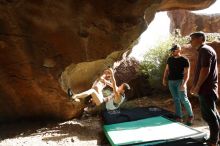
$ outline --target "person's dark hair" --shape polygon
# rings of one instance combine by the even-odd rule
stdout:
[[[190,33],[190,37],[201,38],[202,38],[203,42],[204,41],[206,40],[205,33],[201,31],[197,32],[195,32],[191,34]]]
[[[129,85],[130,84],[124,83],[123,84],[123,89],[126,91],[131,89]]]
[[[170,50],[171,52],[176,50],[180,48],[181,48],[179,44],[174,44]]]

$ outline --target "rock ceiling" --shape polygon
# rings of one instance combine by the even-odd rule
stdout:
[[[156,12],[177,9],[184,9],[193,10],[206,8],[216,1],[214,0],[62,0],[0,0],[0,63],[1,67],[0,72],[0,121],[14,120],[21,118],[37,118],[41,117],[45,118],[68,119],[78,116],[81,112],[84,106],[82,103],[73,103],[68,100],[65,89],[70,86],[78,91],[82,91],[90,87],[91,83],[106,64],[111,64],[120,57],[123,51],[129,48],[129,45],[138,38],[152,20]]]

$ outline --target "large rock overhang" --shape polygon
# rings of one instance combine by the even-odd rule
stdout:
[[[120,58],[123,51],[125,51],[140,35],[147,27],[154,17],[156,12],[178,9],[186,9],[190,10],[203,9],[209,7],[216,0],[116,0],[66,0],[62,1],[56,0],[51,1],[39,0],[2,0],[0,3],[0,63],[1,67],[0,72],[0,121],[15,120],[21,118],[45,118],[68,119],[79,116],[84,106],[83,104],[70,102],[66,95],[65,87],[70,85],[79,91],[86,90],[97,75],[105,66],[105,64],[111,64]],[[78,82],[74,83],[71,80],[60,78],[69,68],[74,68],[76,72],[73,76],[77,75]],[[72,69],[69,73],[73,73]]]

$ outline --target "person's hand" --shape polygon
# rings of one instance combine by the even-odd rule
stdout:
[[[180,88],[178,89],[181,91],[185,91],[187,87],[187,85],[185,84],[181,84]]]
[[[190,93],[194,96],[198,96],[199,88],[200,87],[194,86],[196,87],[192,87],[190,91]]]
[[[163,85],[166,86],[167,86],[167,82],[164,78],[163,80]]]
[[[102,101],[107,102],[108,100],[108,98],[106,97],[102,99],[104,100]]]
[[[111,76],[113,76],[114,73],[112,68],[110,68],[108,69]]]
[[[103,74],[107,75],[111,72],[110,71],[109,69],[105,69]]]
[[[104,70],[103,75],[103,79],[108,80],[110,80],[111,74],[109,69],[105,69],[107,70]]]

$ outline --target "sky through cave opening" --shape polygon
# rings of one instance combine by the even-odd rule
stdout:
[[[153,21],[149,24],[148,28],[144,31],[138,39],[138,43],[132,48],[132,53],[131,51],[130,57],[133,57],[140,61],[143,60],[143,55],[150,49],[157,45],[158,43],[163,42],[167,40],[171,34],[170,29],[170,20],[168,16],[166,11],[164,12],[160,12],[156,13],[156,14]],[[220,0],[217,0],[215,3],[208,8],[201,10],[195,11],[191,11],[191,12],[199,14],[220,14],[220,9],[219,11],[220,4]]]

